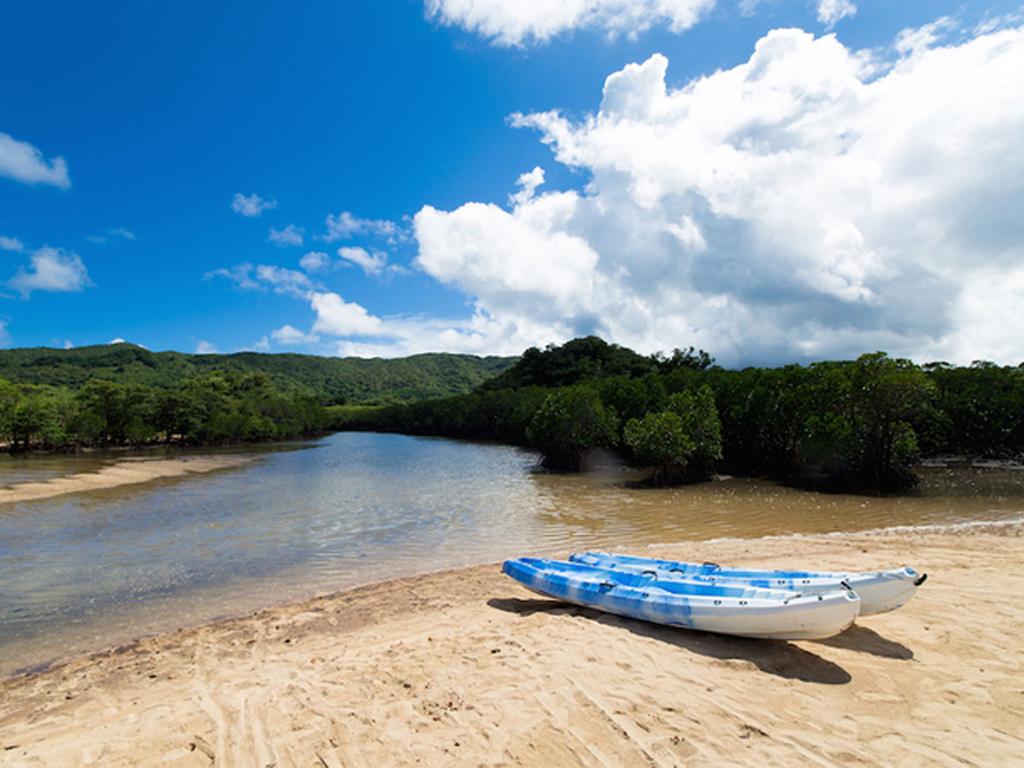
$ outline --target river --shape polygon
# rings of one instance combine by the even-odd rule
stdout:
[[[818,494],[751,479],[728,479],[676,489],[638,488],[635,473],[613,468],[584,475],[555,475],[536,472],[536,454],[513,447],[384,434],[340,433],[315,442],[255,452],[253,462],[235,470],[0,506],[0,675],[125,642],[135,638],[379,580],[527,554],[700,539],[859,530],[896,526],[1015,519],[1024,514],[1024,473],[1012,470],[924,469],[922,486],[911,495],[889,498]],[[0,462],[0,486],[98,468],[103,458],[47,457]]]

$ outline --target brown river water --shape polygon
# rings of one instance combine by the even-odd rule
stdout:
[[[910,495],[890,498],[818,494],[755,479],[727,479],[675,489],[636,488],[637,474],[612,467],[578,476],[538,473],[536,454],[512,447],[393,435],[342,433],[315,442],[255,453],[252,463],[222,472],[0,506],[0,676],[129,641],[134,638],[380,580],[517,556],[717,538],[853,531],[901,526],[962,525],[1024,518],[1024,472],[1010,469],[921,469],[922,486]],[[0,486],[97,469],[111,458],[44,457],[0,461]],[[795,542],[793,567],[814,565],[800,561]]]

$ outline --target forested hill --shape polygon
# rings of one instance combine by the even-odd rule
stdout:
[[[921,455],[956,454],[1024,459],[1024,366],[1000,366],[980,360],[965,368],[938,362],[920,365],[876,351],[853,360],[735,370],[718,367],[707,353],[692,348],[649,357],[590,336],[543,349],[528,349],[513,366],[469,394],[341,414],[334,426],[503,441],[537,448],[551,469],[580,469],[592,450],[617,451],[628,463],[652,468],[651,482],[669,484],[707,478],[716,470],[739,475],[765,476],[831,490],[888,492],[905,489],[917,481],[912,469]]]
[[[29,348],[0,350],[0,378],[19,384],[35,384],[78,389],[92,379],[164,389],[178,388],[185,381],[214,371],[257,372],[267,374],[276,389],[314,397],[323,404],[380,404],[408,402],[468,392],[512,366],[516,358],[435,353],[392,359],[334,358],[295,354],[267,354],[252,352],[198,355],[176,352],[153,352],[132,344],[121,343],[64,350],[48,348]]]

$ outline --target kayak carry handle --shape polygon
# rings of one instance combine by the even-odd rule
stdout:
[[[921,575],[918,579],[914,581],[914,587],[919,587],[927,580],[928,576],[926,573]]]
[[[653,570],[644,570],[642,573],[643,576],[656,579],[658,575],[657,571]]]
[[[717,570],[722,568],[717,562],[706,561],[702,563],[702,567],[710,567]]]

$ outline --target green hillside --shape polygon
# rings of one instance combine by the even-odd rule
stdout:
[[[123,343],[62,350],[49,348],[29,348],[0,350],[0,378],[19,384],[40,384],[77,389],[92,379],[167,389],[177,387],[188,379],[215,371],[260,372],[267,374],[275,387],[282,391],[313,395],[323,404],[373,404],[400,403],[465,393],[510,367],[516,358],[490,357],[435,353],[392,359],[334,358],[295,354],[268,354],[249,352],[226,355],[196,355],[177,352],[153,352],[135,345]]]
[[[349,428],[501,441],[536,448],[550,469],[582,469],[589,451],[616,451],[630,464],[649,467],[653,484],[672,484],[710,477],[716,469],[733,475],[760,476],[827,490],[887,493],[909,489],[917,482],[913,468],[921,456],[956,455],[982,456],[1017,461],[1024,459],[1024,364],[1004,367],[980,360],[963,367],[938,362],[921,365],[876,351],[854,359],[770,368],[723,369],[705,352],[691,348],[664,355],[645,356],[592,336],[543,349],[527,349],[514,365],[470,394],[339,414],[334,425]]]

